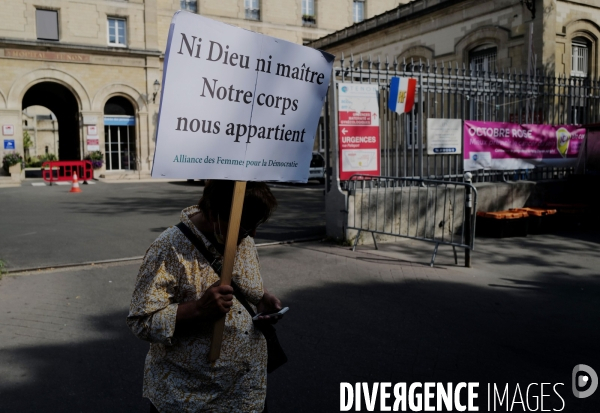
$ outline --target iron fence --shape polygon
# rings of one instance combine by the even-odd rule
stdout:
[[[538,124],[583,124],[600,122],[600,81],[587,78],[528,75],[514,71],[486,72],[463,66],[414,61],[401,63],[368,59],[345,59],[342,54],[340,66],[335,68],[333,79],[341,82],[375,84],[379,86],[381,160],[381,175],[396,177],[415,177],[459,181],[463,179],[463,155],[428,155],[426,150],[427,140],[427,118],[450,118],[466,120]],[[572,168],[539,167],[534,169],[507,171],[473,171],[473,182],[507,180],[538,180],[562,177],[572,172]],[[418,79],[414,109],[406,115],[399,115],[387,109],[389,94],[389,83],[392,76],[414,77]],[[319,130],[330,134],[332,129],[328,123],[337,119],[333,109],[335,105],[328,99],[329,108]],[[325,136],[326,144],[331,136]]]

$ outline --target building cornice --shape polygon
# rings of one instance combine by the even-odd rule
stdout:
[[[344,43],[369,34],[422,16],[451,6],[468,0],[416,0],[409,3],[401,5],[394,9],[335,32],[309,43],[308,46],[318,49],[330,48],[342,43]]]
[[[0,37],[0,47],[24,47],[36,50],[53,51],[60,51],[79,52],[126,57],[147,57],[149,56],[158,57],[162,56],[162,52],[158,50],[142,49],[137,49],[121,47],[98,46],[58,42],[53,42],[38,40],[26,40]]]

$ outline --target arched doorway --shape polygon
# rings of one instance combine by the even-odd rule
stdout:
[[[56,154],[60,160],[81,160],[80,141],[79,118],[79,105],[73,93],[67,88],[59,83],[51,82],[42,82],[36,84],[27,90],[23,98],[22,105],[23,110],[33,106],[42,106],[50,110],[54,115],[58,124],[58,146]]]
[[[137,162],[137,154],[135,124],[135,110],[131,102],[127,99],[121,96],[116,96],[109,99],[105,104],[104,111],[105,164],[107,170],[135,170]]]

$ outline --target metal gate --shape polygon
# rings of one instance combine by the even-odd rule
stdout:
[[[432,265],[439,245],[450,245],[454,248],[465,248],[466,266],[470,265],[470,252],[474,246],[474,221],[468,210],[475,212],[477,193],[470,182],[482,182],[554,179],[563,177],[572,172],[572,168],[539,167],[534,169],[506,171],[483,170],[475,171],[465,181],[462,155],[447,154],[427,155],[427,119],[434,118],[530,124],[585,124],[600,122],[600,82],[596,80],[523,74],[511,71],[489,73],[472,68],[425,62],[393,62],[368,59],[346,59],[342,56],[339,67],[335,67],[322,121],[319,127],[319,135],[324,136],[327,179],[326,200],[328,234],[338,234],[341,228],[343,238],[348,238],[347,230],[356,230],[355,246],[362,232],[371,232],[376,247],[375,233],[415,239],[435,243]],[[355,176],[353,180],[341,181],[331,179],[338,165],[335,141],[337,137],[337,82],[378,85],[379,91],[381,177]],[[412,112],[401,116],[388,110],[389,85],[391,76],[417,77],[416,99]],[[445,219],[451,211],[451,220]]]
[[[467,68],[427,62],[393,62],[368,59],[346,59],[342,56],[339,67],[334,68],[333,81],[369,84],[377,84],[379,88],[381,160],[381,175],[393,177],[410,177],[462,181],[463,171],[463,155],[427,155],[427,118],[451,118],[465,120],[546,124],[580,124],[600,122],[600,81],[574,77],[531,76],[511,71],[490,73]],[[388,110],[389,84],[391,76],[405,76],[418,78],[415,104],[412,112],[402,116]],[[503,171],[477,171],[473,173],[473,182],[528,179],[536,180],[557,178],[571,172],[571,168],[556,168],[546,167],[525,170]],[[329,93],[324,119],[319,131],[325,131],[325,146],[328,176],[331,176],[332,138],[337,116],[333,95]]]

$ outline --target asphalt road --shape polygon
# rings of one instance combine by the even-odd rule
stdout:
[[[584,363],[599,372],[600,313],[599,236],[591,238],[546,235],[515,239],[481,239],[473,256],[474,269],[454,265],[452,248],[441,246],[434,269],[427,265],[433,246],[418,241],[381,244],[378,251],[367,245],[355,251],[328,243],[303,243],[259,248],[262,274],[266,285],[291,309],[277,326],[279,338],[290,362],[268,376],[268,402],[271,413],[328,413],[340,411],[340,383],[390,383],[439,382],[444,383],[477,382],[479,412],[561,411],[565,413],[591,413],[600,411],[600,392],[586,399],[576,399],[571,390],[572,367]],[[148,343],[135,338],[125,323],[139,262],[133,262],[45,271],[5,277],[0,281],[0,412],[147,413],[149,404],[142,396],[142,374]],[[496,384],[501,392],[508,385],[508,398],[495,409],[487,409],[488,384]],[[523,410],[523,398],[532,409]],[[368,411],[363,400],[361,411]]]
[[[41,182],[41,180],[27,180],[22,187],[0,189],[0,259],[5,261],[9,270],[142,256],[153,240],[165,229],[178,223],[181,210],[198,202],[204,187],[199,182],[141,183],[97,183],[93,185],[81,185],[83,193],[69,193],[70,186],[31,186],[31,182]],[[323,186],[310,183],[306,185],[272,185],[280,206],[270,221],[259,229],[255,242],[260,243],[325,236],[325,222]]]

